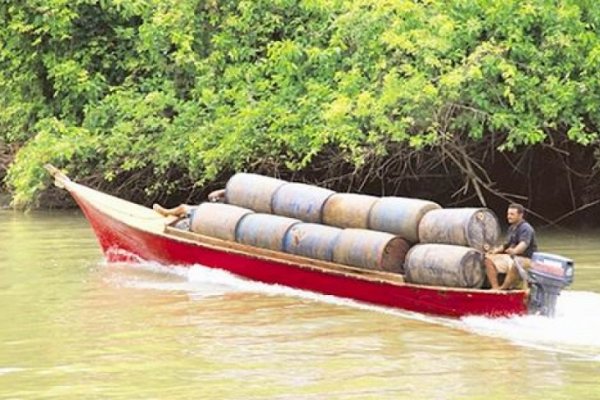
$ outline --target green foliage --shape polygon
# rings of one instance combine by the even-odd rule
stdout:
[[[93,170],[108,180],[123,174],[149,170],[158,183],[148,188],[148,193],[166,189],[162,182],[191,182],[200,185],[217,177],[221,171],[248,169],[274,172],[310,168],[317,155],[334,148],[344,161],[358,167],[388,156],[393,146],[407,146],[418,151],[442,146],[444,141],[459,137],[476,142],[492,141],[498,149],[516,151],[538,144],[565,141],[585,146],[598,145],[600,97],[600,9],[591,1],[514,0],[501,2],[482,0],[433,0],[422,2],[407,0],[312,0],[294,1],[102,0],[1,2],[0,8],[0,141],[23,144],[7,176],[16,204],[28,204],[47,183],[40,166],[50,161],[81,176]],[[182,173],[173,180],[173,168]]]
[[[90,132],[82,128],[67,126],[56,118],[46,118],[38,122],[33,128],[38,132],[17,155],[8,175],[14,190],[13,202],[17,204],[24,204],[30,202],[38,191],[44,188],[47,174],[42,165],[52,163],[58,165],[85,166],[80,173],[90,172],[87,167],[97,162],[94,151],[98,146],[98,138],[90,134]]]

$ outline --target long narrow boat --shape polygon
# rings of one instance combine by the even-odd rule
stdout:
[[[72,181],[54,167],[48,166],[57,186],[64,188],[71,194],[92,226],[107,260],[113,262],[143,260],[154,261],[167,265],[191,266],[198,265],[225,270],[245,278],[270,284],[278,284],[309,291],[347,298],[373,304],[429,314],[456,317],[471,315],[503,316],[527,313],[529,290],[499,291],[425,286],[405,283],[401,274],[361,269],[254,247],[187,232],[173,227],[174,217],[163,217],[151,209],[92,189]]]

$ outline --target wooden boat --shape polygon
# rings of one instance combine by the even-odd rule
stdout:
[[[400,274],[363,269],[267,250],[184,231],[172,226],[176,219],[172,217],[163,217],[151,209],[92,189],[72,181],[53,166],[47,166],[57,185],[67,190],[78,204],[91,225],[107,260],[111,262],[149,260],[167,265],[190,266],[200,264],[207,267],[223,269],[245,278],[270,284],[278,284],[309,291],[352,299],[368,303],[422,313],[454,317],[470,315],[503,316],[527,313],[529,290],[499,291],[426,286],[406,283]]]

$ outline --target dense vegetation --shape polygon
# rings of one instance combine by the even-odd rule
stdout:
[[[448,204],[501,204],[518,198],[547,221],[594,206],[600,197],[600,112],[600,8],[591,0],[567,1],[541,0],[302,0],[217,1],[213,0],[34,0],[0,3],[0,170],[7,169],[6,180],[16,206],[31,204],[50,182],[41,166],[49,161],[86,182],[146,203],[160,199],[197,201],[207,188],[213,188],[235,170],[249,170],[327,185],[337,189],[430,197]]]

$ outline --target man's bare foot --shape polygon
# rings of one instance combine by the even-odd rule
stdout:
[[[176,207],[169,209],[163,207],[158,204],[153,204],[153,210],[163,216],[174,216],[180,218],[184,218],[190,209],[190,206],[186,205],[187,204],[182,204]]]
[[[155,203],[152,208],[153,208],[154,211],[163,216],[168,216],[169,214],[168,210],[159,205],[160,204]]]

